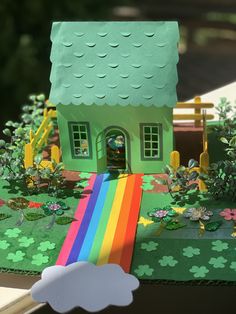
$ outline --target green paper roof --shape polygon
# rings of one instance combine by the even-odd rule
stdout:
[[[177,101],[176,86],[178,79],[176,65],[178,61],[177,43],[179,39],[178,22],[54,22],[52,28],[51,36],[52,44],[51,57],[52,67],[50,79],[52,85],[49,100],[55,104],[75,104],[120,105],[124,106],[129,104],[135,106],[142,105],[149,106],[154,105],[159,107],[164,106],[174,107]]]

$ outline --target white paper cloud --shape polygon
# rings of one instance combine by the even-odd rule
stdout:
[[[80,307],[90,312],[96,312],[101,310],[110,305],[122,306],[126,306],[133,302],[133,297],[132,291],[139,287],[139,282],[137,278],[132,275],[125,273],[119,265],[113,264],[106,264],[99,267],[87,262],[78,262],[67,266],[54,266],[46,268],[42,273],[41,277],[42,279],[35,283],[31,290],[32,297],[35,301],[49,303],[54,310],[60,313],[64,313],[69,311],[76,307]]]

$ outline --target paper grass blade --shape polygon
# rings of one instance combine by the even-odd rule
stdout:
[[[236,238],[236,223],[234,223],[233,231],[231,235],[232,237]]]
[[[160,236],[165,227],[166,224],[162,222],[161,222],[156,232],[155,233],[156,236]]]
[[[205,232],[205,227],[204,223],[199,220],[199,236],[202,236]]]

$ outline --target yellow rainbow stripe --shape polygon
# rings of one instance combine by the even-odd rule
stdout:
[[[113,241],[114,238],[119,217],[123,198],[128,177],[127,174],[126,174],[118,176],[118,181],[116,192],[112,206],[108,223],[107,227],[103,241],[98,260],[97,261],[97,265],[101,265],[107,263],[108,263],[109,257],[111,252]]]

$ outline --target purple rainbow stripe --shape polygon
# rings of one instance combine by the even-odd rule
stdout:
[[[66,263],[66,265],[76,262],[78,257],[86,235],[88,227],[96,205],[97,200],[103,180],[103,175],[98,175],[95,181],[92,195],[90,197],[84,216],[81,224],[71,250],[70,254]]]
[[[58,257],[56,263],[56,265],[66,265],[66,262],[68,258],[74,242],[84,216],[90,197],[90,194],[84,194],[84,197],[80,199],[79,203],[76,210],[74,217],[76,218],[76,220],[72,222],[65,239]],[[94,183],[96,178],[96,174],[93,174],[89,180],[89,186],[87,186],[84,190],[84,192],[88,191],[93,190]]]

